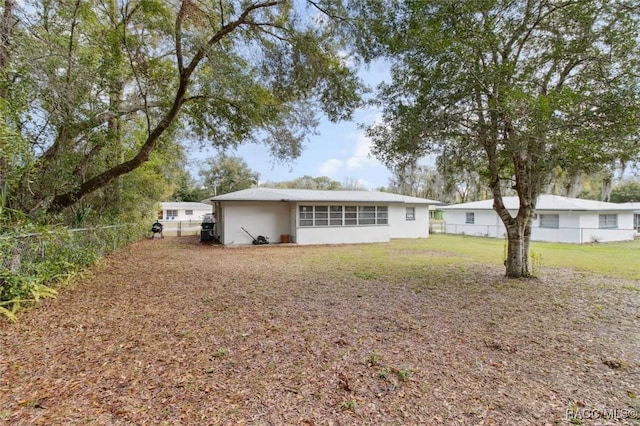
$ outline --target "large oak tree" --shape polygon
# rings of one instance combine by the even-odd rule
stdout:
[[[13,162],[2,176],[15,176],[8,200],[13,208],[28,212],[58,213],[112,184],[145,163],[162,144],[167,150],[179,140],[225,148],[248,142],[267,143],[275,157],[284,160],[299,156],[306,135],[313,130],[320,109],[332,120],[348,118],[358,102],[360,85],[344,56],[344,47],[332,17],[336,2],[279,0],[63,0],[59,1],[31,0],[14,7],[3,21],[15,23],[11,32],[4,30],[0,56],[3,65],[2,96],[16,113],[9,125],[16,131],[32,156],[27,160]]]
[[[376,155],[390,167],[410,162],[423,155],[457,151],[478,160],[473,168],[483,176],[491,191],[494,208],[505,226],[508,240],[506,274],[510,277],[529,276],[528,257],[531,226],[537,198],[555,168],[582,168],[609,163],[622,155],[630,158],[638,154],[638,114],[639,110],[638,67],[639,10],[636,2],[596,0],[492,0],[455,2],[447,0],[383,0],[354,6],[370,43],[363,47],[370,58],[384,56],[392,63],[392,82],[381,85],[377,99],[384,112],[381,122],[369,128]],[[515,190],[520,202],[520,209],[513,215],[503,204],[504,189]]]

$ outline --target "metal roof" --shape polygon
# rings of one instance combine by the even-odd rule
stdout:
[[[261,187],[238,191],[213,197],[203,200],[203,202],[208,203],[219,201],[283,201],[306,202],[354,202],[419,204],[438,205],[443,203],[435,200],[413,197],[384,192],[372,191],[321,190],[295,189],[265,188]]]
[[[630,205],[574,198],[552,195],[539,195],[536,205],[536,211],[624,211],[635,210]],[[493,199],[445,206],[440,209],[447,210],[493,210]],[[519,207],[519,197],[503,197],[503,201],[507,210],[517,210]]]
[[[211,205],[209,204],[198,202],[160,202],[162,210],[206,210],[211,211]]]

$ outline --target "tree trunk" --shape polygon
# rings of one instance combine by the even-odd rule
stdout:
[[[4,11],[0,28],[0,98],[6,98],[4,73],[9,59],[11,38],[14,22],[14,17],[13,13],[14,5],[14,0],[5,0],[4,5]],[[6,190],[6,186],[5,182],[7,174],[7,164],[5,155],[0,155],[0,196]],[[0,138],[0,152],[5,151],[5,141]],[[0,123],[3,127],[6,123]]]
[[[582,187],[582,174],[579,172],[570,176],[565,188],[566,190],[566,197],[572,198],[576,198],[580,192]]]
[[[525,247],[524,238],[524,234],[520,226],[514,220],[514,223],[507,227],[508,248],[507,249],[507,258],[505,262],[506,270],[506,277],[517,278],[522,276],[525,269],[524,251]]]

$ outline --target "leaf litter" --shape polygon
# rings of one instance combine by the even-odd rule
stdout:
[[[351,424],[570,425],[569,411],[583,409],[636,410],[640,408],[640,292],[632,291],[639,282],[546,268],[540,280],[507,280],[497,267],[480,264],[430,266],[431,252],[417,253],[425,267],[404,276],[402,267],[394,264],[395,256],[412,256],[390,250],[386,265],[369,264],[372,274],[354,274],[340,257],[358,246],[274,246],[227,248],[199,244],[196,237],[141,241],[110,256],[57,297],[23,313],[18,324],[0,323],[0,422],[7,424],[183,425],[272,424],[335,425]],[[628,418],[582,419],[582,424],[639,424]],[[367,269],[367,258],[364,254],[357,267]]]

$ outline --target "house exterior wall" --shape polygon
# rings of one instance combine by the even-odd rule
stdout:
[[[187,221],[200,221],[206,213],[212,213],[212,208],[204,209],[195,209],[177,209],[177,215],[177,216],[172,215],[167,217],[167,210],[176,210],[176,209],[162,209],[162,216],[161,220]],[[194,213],[191,215],[187,215],[185,211],[190,210]]]
[[[300,245],[321,244],[349,244],[389,242],[391,233],[391,217],[388,225],[373,225],[367,226],[363,225],[351,226],[324,226],[316,227],[299,225],[298,207],[311,205],[318,206],[324,206],[339,205],[343,206],[374,205],[388,206],[389,210],[389,215],[391,215],[391,207],[386,204],[374,203],[332,203],[310,202],[300,202],[295,204],[294,208],[292,211],[296,228],[293,238],[296,243]]]
[[[633,227],[633,212],[625,212],[545,211],[538,211],[536,219],[532,222],[532,231],[531,240],[536,241],[572,243],[588,243],[596,240],[602,242],[632,240],[635,233]],[[499,238],[503,237],[506,231],[497,213],[491,210],[447,210],[446,215],[446,233],[486,236]],[[599,228],[599,217],[600,213],[609,214],[618,214],[618,228]],[[540,228],[540,214],[558,214],[558,228]],[[475,224],[465,224],[467,212],[473,212],[475,217]],[[513,210],[512,215],[517,214]]]
[[[616,241],[633,240],[635,235],[633,224],[633,211],[623,212],[613,212],[588,212],[581,215],[581,234],[582,242],[590,242],[594,241],[605,242]],[[617,214],[617,228],[600,228],[599,214]]]
[[[240,228],[243,227],[255,238],[261,235],[269,238],[270,242],[279,242],[281,235],[290,233],[290,207],[288,202],[237,202],[227,201],[221,203],[222,216],[221,242],[226,245],[234,245],[251,244],[253,239]]]
[[[498,215],[492,210],[446,210],[445,233],[461,234],[499,238],[503,237],[506,231]],[[466,224],[466,213],[474,213],[474,224]]]
[[[392,238],[426,238],[429,234],[429,206],[420,204],[414,205],[395,204],[391,205],[375,203],[366,204],[362,203],[321,203],[307,202],[225,201],[217,203],[216,211],[218,220],[218,231],[222,244],[229,245],[251,244],[252,240],[240,227],[246,228],[254,237],[261,235],[269,238],[272,243],[280,242],[281,235],[290,235],[289,240],[301,245],[320,244],[346,244],[387,242]],[[388,224],[348,226],[299,226],[298,209],[300,205],[309,206],[352,205],[386,205],[388,209]],[[406,207],[414,208],[416,220],[406,221]]]
[[[427,238],[429,235],[429,209],[427,205],[419,204],[405,204],[399,205],[389,205],[389,214],[390,238]],[[415,220],[407,220],[406,216],[407,208],[413,208],[415,213]]]
[[[375,225],[371,226],[352,226],[330,227],[297,227],[296,243],[301,245],[318,244],[342,244],[371,243],[388,242],[390,238],[390,226],[384,225]]]

